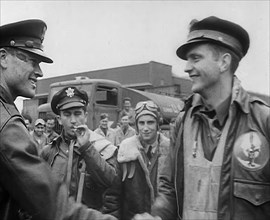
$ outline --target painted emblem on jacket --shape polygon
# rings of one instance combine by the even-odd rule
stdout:
[[[253,131],[244,134],[240,136],[237,140],[235,144],[234,151],[235,156],[240,164],[241,164],[241,166],[249,170],[257,170],[265,166],[265,165],[269,159],[269,147],[264,137],[258,133]]]

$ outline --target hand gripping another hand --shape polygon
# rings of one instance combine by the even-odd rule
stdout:
[[[162,220],[159,216],[155,216],[155,217],[151,215],[148,213],[145,213],[141,214],[137,214],[131,219],[134,220]]]

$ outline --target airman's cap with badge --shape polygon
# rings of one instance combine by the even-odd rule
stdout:
[[[45,33],[47,29],[47,26],[44,21],[36,19],[29,19],[31,20],[26,20],[8,24],[0,26],[0,47],[10,47],[19,49],[24,51],[29,52],[37,57],[41,62],[50,63],[54,62],[50,58],[44,53],[42,44],[44,39]]]
[[[195,44],[210,43],[216,44],[230,49],[238,56],[240,60],[245,56],[249,48],[250,41],[249,36],[246,30],[239,25],[232,22],[212,16],[204,19],[200,21],[194,20],[191,21],[190,26],[187,42],[182,45],[177,49],[176,53],[179,58],[186,60],[187,53]]]
[[[56,93],[53,97],[51,102],[51,106],[52,110],[55,114],[59,115],[59,111],[64,110],[75,107],[83,107],[88,105],[88,97],[87,93],[83,90],[78,89],[75,87],[65,87]]]

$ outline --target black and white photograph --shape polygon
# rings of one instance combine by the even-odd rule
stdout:
[[[68,0],[45,1],[41,0],[0,0],[0,189],[0,220],[241,220],[270,220],[270,26],[270,1],[266,0],[138,0],[86,0],[82,1]]]

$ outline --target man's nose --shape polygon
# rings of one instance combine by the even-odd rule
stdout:
[[[145,131],[149,130],[149,126],[146,124],[144,124],[143,129]]]
[[[75,115],[71,114],[71,118],[70,119],[71,123],[76,123],[76,119]]]
[[[43,77],[43,73],[41,69],[39,64],[37,64],[36,66],[35,64],[35,68],[34,72],[36,77],[38,78],[39,77]]]
[[[187,61],[186,64],[184,71],[187,73],[190,73],[193,67],[192,63],[189,61]]]

